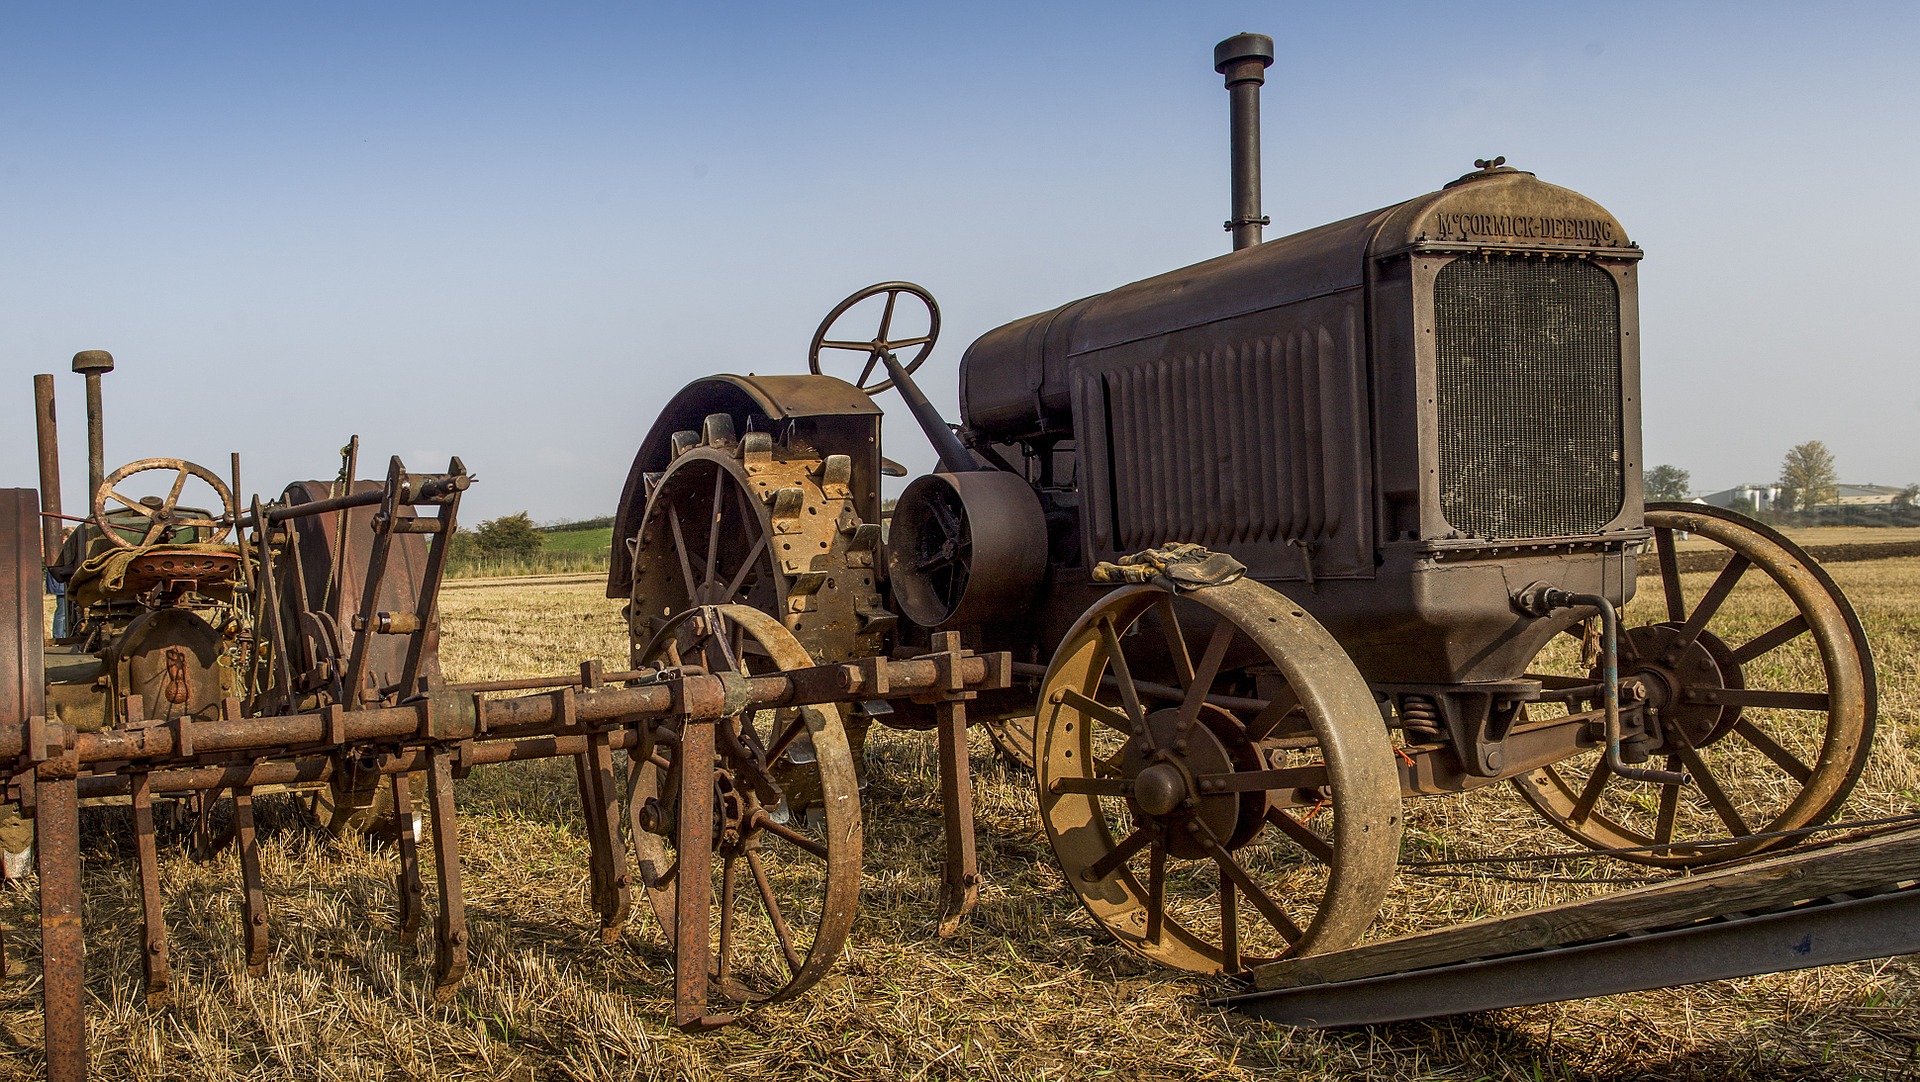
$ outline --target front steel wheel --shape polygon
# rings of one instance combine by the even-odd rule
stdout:
[[[1522,796],[1559,829],[1591,848],[1640,850],[1617,855],[1632,862],[1665,867],[1694,867],[1790,846],[1801,837],[1753,837],[1821,824],[1836,814],[1866,764],[1878,707],[1872,659],[1857,617],[1836,585],[1802,549],[1773,530],[1731,512],[1700,504],[1654,504],[1645,517],[1654,531],[1659,574],[1657,591],[1649,589],[1624,611],[1619,675],[1644,687],[1655,731],[1650,757],[1665,769],[1690,775],[1686,784],[1649,784],[1615,777],[1598,751],[1514,779]],[[1682,533],[1705,543],[1679,547]]]
[[[1083,614],[1054,656],[1037,705],[1037,780],[1042,820],[1066,880],[1095,919],[1127,947],[1162,964],[1191,971],[1238,973],[1267,960],[1339,949],[1355,942],[1375,917],[1393,878],[1402,826],[1398,771],[1376,701],[1350,660],[1327,632],[1290,599],[1250,579],[1184,594],[1144,584],[1115,590]]]

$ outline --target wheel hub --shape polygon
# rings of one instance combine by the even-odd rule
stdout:
[[[1146,768],[1134,782],[1132,791],[1135,802],[1150,816],[1166,817],[1187,800],[1190,794],[1184,771],[1169,763],[1157,763]]]
[[[1196,722],[1183,736],[1179,732],[1179,710],[1171,707],[1152,712],[1147,719],[1154,746],[1150,750],[1136,737],[1128,741],[1120,764],[1124,777],[1130,784],[1129,806],[1137,820],[1154,821],[1165,827],[1169,854],[1180,859],[1203,859],[1209,854],[1196,837],[1195,821],[1229,849],[1243,844],[1257,824],[1265,800],[1264,793],[1219,793],[1201,796],[1196,779],[1202,776],[1228,774],[1246,767],[1251,748],[1234,749],[1246,742],[1238,737],[1238,724],[1222,710],[1204,705]]]
[[[1694,641],[1683,648],[1678,646],[1682,628],[1674,623],[1634,627],[1625,632],[1622,678],[1635,683],[1646,692],[1645,707],[1659,712],[1664,738],[1656,753],[1670,754],[1685,746],[1706,747],[1729,732],[1738,715],[1738,709],[1686,701],[1687,692],[1740,687],[1740,671],[1723,642],[1709,631],[1702,631]]]

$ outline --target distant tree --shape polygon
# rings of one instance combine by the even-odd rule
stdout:
[[[475,531],[474,541],[479,555],[486,559],[506,559],[529,558],[539,553],[546,539],[533,523],[527,513],[523,511],[484,522]]]
[[[1912,507],[1920,504],[1920,483],[1913,483],[1903,488],[1892,500],[1893,506],[1904,507]]]
[[[1815,440],[1800,444],[1790,449],[1783,460],[1780,478],[1782,488],[1781,503],[1788,508],[1805,509],[1836,502],[1838,481],[1834,457],[1821,441]]]
[[[478,545],[475,532],[472,528],[462,528],[456,530],[451,540],[448,555],[449,559],[456,562],[464,562],[474,560],[478,555]]]
[[[1689,471],[1673,465],[1661,464],[1643,472],[1643,484],[1645,499],[1649,501],[1685,501],[1691,497],[1691,479]]]

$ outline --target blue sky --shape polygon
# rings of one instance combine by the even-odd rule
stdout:
[[[1209,59],[1214,42],[1243,29],[1274,35],[1279,56],[1264,93],[1266,205],[1276,236],[1431,191],[1493,153],[1607,204],[1649,253],[1642,268],[1647,460],[1686,466],[1702,489],[1771,478],[1790,444],[1824,439],[1848,482],[1920,481],[1920,350],[1908,329],[1920,280],[1905,233],[1920,173],[1920,7],[1908,4],[1493,4],[709,5],[73,4],[0,4],[0,383],[14,422],[0,427],[0,485],[35,485],[28,375],[59,372],[68,504],[85,485],[80,380],[66,371],[76,349],[109,348],[122,366],[107,381],[109,460],[177,454],[224,470],[228,450],[242,451],[250,489],[331,473],[346,435],[359,432],[372,463],[394,453],[425,470],[458,453],[481,476],[468,505],[478,518],[524,509],[540,520],[606,514],[659,404],[706,371],[799,372],[814,324],[840,297],[869,282],[902,277],[928,286],[943,304],[944,340],[923,371],[928,392],[952,415],[954,371],[966,342],[999,323],[1226,250],[1226,97]],[[911,420],[887,398],[891,455],[920,470],[933,462]]]

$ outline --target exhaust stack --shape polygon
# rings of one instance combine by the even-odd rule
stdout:
[[[114,360],[109,352],[102,350],[87,350],[75,354],[72,361],[72,371],[85,375],[88,430],[89,460],[89,488],[86,495],[86,505],[90,510],[95,495],[105,478],[103,416],[101,392],[101,375],[114,369]]]
[[[62,540],[63,531],[59,517],[62,513],[58,456],[54,382],[52,374],[36,374],[34,378],[34,389],[42,519],[43,563],[51,564],[56,560]]]
[[[1259,91],[1274,56],[1272,38],[1266,35],[1242,33],[1219,43],[1214,49],[1215,69],[1224,76],[1230,99],[1231,124],[1230,145],[1232,216],[1224,225],[1232,234],[1234,251],[1261,244],[1263,227],[1271,222],[1261,212]]]

